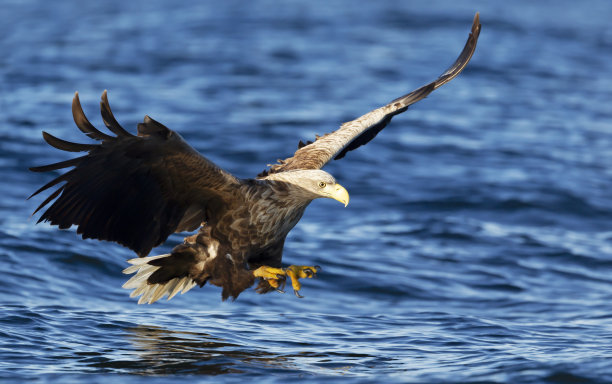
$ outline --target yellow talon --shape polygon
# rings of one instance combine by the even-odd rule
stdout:
[[[281,292],[283,291],[279,289],[279,280],[277,279],[267,279],[268,283],[274,288],[279,291]]]
[[[278,287],[282,284],[284,286],[286,276],[290,277],[294,292],[297,297],[301,298],[304,297],[299,294],[301,287],[300,278],[313,278],[321,268],[318,266],[297,266],[293,265],[284,269],[262,266],[253,271],[254,276],[265,279],[272,287],[277,289],[277,291],[282,292]]]
[[[284,293],[283,289],[285,284],[285,277],[286,275],[284,270],[280,268],[269,267],[265,266],[262,266],[253,271],[253,276],[261,278],[265,280],[274,288],[279,292]]]
[[[279,276],[285,276],[285,272],[283,269],[264,266],[262,266],[255,270],[253,273],[255,277],[260,277],[266,279],[278,279]]]

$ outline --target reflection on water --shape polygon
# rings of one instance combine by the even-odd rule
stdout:
[[[215,375],[231,373],[244,373],[249,372],[251,368],[282,368],[283,370],[292,369],[289,359],[280,355],[267,352],[261,349],[253,348],[228,342],[220,338],[205,333],[201,333],[169,330],[161,327],[140,325],[135,327],[125,329],[128,338],[138,354],[141,365],[141,370],[136,369],[134,373],[149,374],[196,374]]]
[[[124,359],[111,360],[96,364],[97,367],[115,369],[125,372],[126,367],[129,373],[150,375],[185,374],[214,375],[237,373],[246,373],[251,375],[276,373],[302,375],[306,371],[324,373],[330,376],[360,374],[351,370],[356,367],[350,362],[370,361],[375,360],[374,356],[362,353],[348,352],[333,352],[319,351],[307,345],[302,351],[293,347],[289,353],[273,353],[266,350],[266,341],[259,342],[257,347],[248,344],[237,344],[203,332],[175,331],[156,326],[140,325],[135,327],[129,327],[124,330],[138,358],[128,364]],[[270,341],[270,349],[278,351],[277,343]]]

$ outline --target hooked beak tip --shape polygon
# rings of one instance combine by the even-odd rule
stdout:
[[[332,197],[336,200],[342,203],[346,207],[348,206],[349,200],[349,195],[346,189],[340,185],[336,183],[336,188]]]

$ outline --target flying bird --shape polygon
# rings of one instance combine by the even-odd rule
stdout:
[[[222,169],[196,151],[176,132],[147,116],[137,127],[137,135],[128,132],[116,120],[109,105],[106,91],[101,95],[101,116],[110,133],[105,133],[94,127],[83,113],[77,91],[72,102],[72,113],[77,127],[96,143],[84,144],[68,142],[43,131],[43,138],[51,147],[70,152],[86,152],[83,156],[52,164],[29,168],[35,172],[48,172],[72,168],[35,191],[30,197],[60,184],[40,205],[34,213],[51,204],[38,219],[65,229],[75,225],[82,237],[116,242],[134,251],[139,257],[129,260],[130,266],[123,271],[127,274],[135,274],[122,287],[133,290],[130,297],[140,296],[138,303],[152,303],[167,295],[169,299],[177,294],[208,283],[222,287],[222,299],[237,298],[240,293],[257,282],[257,292],[264,293],[283,289],[288,277],[296,295],[300,297],[301,279],[316,276],[319,266],[293,265],[283,268],[281,262],[284,243],[288,233],[299,221],[308,205],[316,198],[333,198],[346,206],[349,202],[349,194],[332,175],[320,169],[333,159],[341,159],[349,152],[369,142],[398,114],[457,76],[469,62],[475,50],[481,27],[477,12],[467,41],[457,60],[437,79],[366,114],[311,142],[300,142],[294,155],[273,165],[254,178],[240,179]],[[153,248],[165,242],[172,233],[197,230],[196,234],[187,237],[168,254],[147,256]]]

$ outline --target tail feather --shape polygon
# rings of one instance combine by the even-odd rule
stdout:
[[[213,285],[223,287],[222,296],[223,301],[230,297],[235,299],[242,291],[253,285],[255,278],[251,270],[247,269],[245,263],[240,261],[234,261],[231,254],[219,249],[219,243],[215,240],[208,238],[206,232],[201,232],[203,239],[198,238],[195,242],[187,241],[174,247],[170,253],[154,256],[135,258],[128,261],[131,265],[124,269],[123,274],[135,274],[123,284],[123,288],[132,290],[129,297],[139,297],[138,304],[155,302],[167,296],[169,300],[179,293],[184,294],[197,285],[203,287],[208,281]],[[193,240],[191,237],[185,240]],[[218,258],[218,254],[224,256]]]
[[[170,283],[168,287],[168,293],[169,291],[168,300],[169,300],[177,294],[182,288],[182,283],[185,278],[175,278],[170,281]]]
[[[191,277],[176,277],[167,281],[162,283],[151,284],[147,281],[151,275],[161,268],[161,266],[152,265],[148,262],[155,260],[171,256],[171,254],[159,255],[128,260],[131,266],[123,270],[123,274],[131,274],[135,273],[122,287],[126,289],[133,289],[129,297],[134,297],[141,296],[138,301],[138,305],[146,303],[151,304],[166,296],[170,299],[180,292],[185,293],[198,284]]]
[[[143,284],[135,289],[130,293],[130,297],[132,298],[137,297],[143,294],[148,287],[148,285]]]

